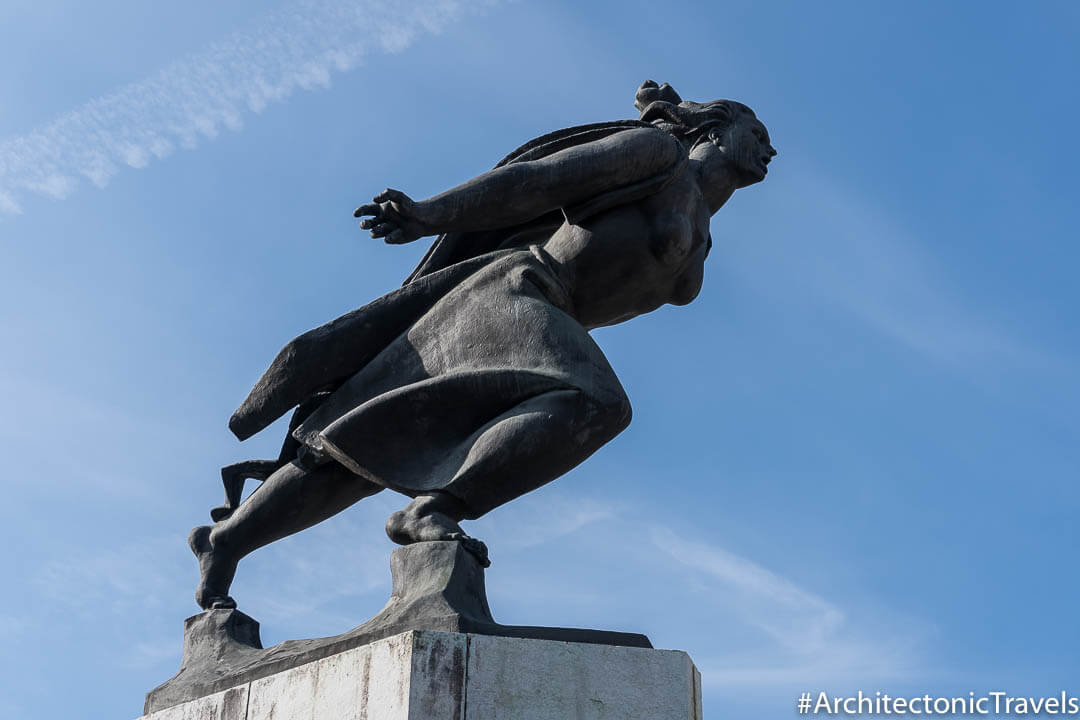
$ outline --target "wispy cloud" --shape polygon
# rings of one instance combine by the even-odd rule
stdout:
[[[695,579],[717,602],[714,613],[731,615],[733,622],[757,629],[765,636],[751,641],[744,651],[733,647],[726,655],[705,658],[701,668],[706,683],[715,686],[752,686],[776,688],[810,682],[827,683],[906,679],[921,663],[919,646],[926,631],[913,620],[880,623],[860,612],[858,621],[850,620],[850,611],[751,561],[722,548],[681,538],[669,529],[654,526],[650,534],[652,543],[680,564],[694,571]]]
[[[33,490],[71,488],[71,478],[79,478],[77,491],[133,501],[161,498],[162,489],[146,482],[144,460],[134,453],[116,453],[115,448],[101,441],[101,435],[86,431],[87,428],[109,429],[114,437],[122,437],[132,446],[167,448],[172,463],[184,450],[197,446],[199,438],[192,428],[163,413],[156,416],[121,407],[119,403],[92,400],[85,388],[67,387],[61,382],[8,371],[5,376],[0,376],[0,395],[8,406],[17,409],[11,415],[0,419],[0,434],[14,447],[20,447],[38,459],[31,461],[17,460],[15,466],[29,471],[30,466],[47,468],[43,478],[32,486]],[[68,437],[63,452],[56,452],[50,441],[53,432]],[[43,427],[51,427],[51,433],[41,433]]]
[[[86,548],[69,550],[67,556],[45,563],[37,572],[33,580],[38,595],[51,609],[69,611],[81,616],[99,615],[103,613],[122,615],[137,609],[166,606],[175,597],[189,595],[195,575],[194,562],[186,552],[183,537],[162,536],[142,539],[138,544],[116,549]]]
[[[142,668],[160,665],[167,663],[179,663],[182,647],[175,637],[170,636],[154,642],[138,642],[130,649],[127,655],[123,655],[118,658],[124,667],[133,668]]]
[[[18,704],[10,700],[6,699],[0,698],[0,718],[12,720],[22,720],[25,718],[32,716]]]
[[[61,200],[85,179],[102,188],[123,167],[141,168],[180,149],[193,149],[203,140],[215,138],[223,129],[238,130],[247,114],[261,112],[268,104],[285,100],[297,89],[310,90],[329,86],[332,73],[352,70],[369,54],[401,52],[423,33],[437,33],[471,7],[491,4],[490,0],[417,0],[408,4],[386,0],[302,0],[209,47],[206,51],[178,60],[150,77],[93,100],[26,135],[0,141],[0,215],[20,213],[20,199],[28,193]]]
[[[380,607],[387,599],[390,587],[389,554],[394,547],[385,536],[383,529],[386,517],[408,501],[398,495],[386,492],[364,499],[334,519],[261,549],[242,561],[233,593],[243,608],[265,623],[269,634],[283,630],[294,633],[341,632],[366,620],[356,609],[365,606]]]
[[[0,614],[0,642],[10,642],[25,632],[27,628],[27,624],[25,620],[12,615]]]
[[[906,233],[901,226],[839,186],[818,179],[813,183],[820,211],[839,224],[821,237],[815,237],[815,246],[820,239],[823,261],[811,272],[821,294],[839,302],[878,331],[915,350],[951,364],[972,365],[991,359],[1011,366],[1040,364],[1042,359],[1008,329],[969,307],[936,263],[922,254],[920,240]]]
[[[799,296],[798,303],[813,302],[813,306],[855,317],[869,330],[931,360],[962,369],[990,369],[1072,372],[1058,359],[1026,337],[1024,331],[1000,319],[964,291],[962,279],[934,254],[929,243],[937,239],[920,237],[903,221],[875,204],[871,197],[818,170],[794,163],[789,167],[784,208],[769,219],[776,242],[739,244],[730,251],[747,255],[735,267],[746,273],[747,281],[773,296]]]
[[[820,649],[844,622],[844,614],[838,607],[747,559],[738,556],[724,549],[681,539],[670,530],[656,527],[651,530],[652,541],[682,564],[705,573],[712,579],[725,585],[729,596],[734,594],[739,601],[737,605],[747,621],[768,634],[777,642],[797,652],[810,652]]]
[[[475,528],[467,531],[485,538],[497,538],[500,549],[510,552],[536,547],[576,532],[589,525],[615,517],[626,508],[616,501],[605,500],[547,492],[541,502],[531,499],[522,505],[514,504],[477,522]]]

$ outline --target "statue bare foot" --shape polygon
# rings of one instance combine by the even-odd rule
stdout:
[[[392,514],[388,519],[386,525],[387,534],[393,542],[403,545],[428,541],[456,541],[462,543],[465,549],[475,556],[483,567],[490,566],[487,548],[483,541],[467,536],[453,516],[458,514],[453,510],[461,504],[446,493],[436,492],[418,496],[405,508]]]
[[[200,581],[196,591],[195,598],[199,606],[205,610],[214,609],[227,609],[236,608],[237,604],[233,598],[227,594],[237,568],[237,562],[225,556],[221,550],[214,548],[210,538],[212,528],[208,526],[200,526],[192,530],[189,536],[189,546],[198,559],[200,570]]]

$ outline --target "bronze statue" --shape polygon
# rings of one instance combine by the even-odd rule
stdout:
[[[211,512],[216,524],[193,529],[190,542],[202,569],[196,600],[203,609],[236,607],[228,593],[239,559],[259,547],[320,522],[365,497],[389,487],[414,499],[386,522],[389,538],[402,545],[428,540],[457,540],[487,565],[487,548],[458,526],[551,481],[580,463],[629,424],[630,403],[589,329],[619,323],[669,303],[683,305],[697,297],[710,244],[709,220],[736,190],[764,180],[774,150],[765,127],[747,106],[732,101],[684,102],[670,86],[647,81],[636,93],[640,119],[574,127],[541,137],[521,147],[487,173],[422,202],[390,188],[355,211],[363,228],[391,243],[407,243],[432,234],[439,237],[402,288],[293,340],[282,350],[230,421],[230,429],[243,441],[295,407],[288,435],[278,461],[253,461],[224,468],[227,504]],[[264,481],[246,501],[239,502],[243,483],[249,477]]]

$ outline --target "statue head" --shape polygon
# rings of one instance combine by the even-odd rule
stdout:
[[[702,144],[708,142],[720,150],[723,158],[739,176],[739,184],[743,186],[764,180],[768,163],[777,153],[771,144],[767,130],[748,106],[732,100],[717,100],[707,103],[685,102],[669,84],[660,85],[648,79],[637,89],[634,106],[640,111],[639,119],[669,132],[681,141],[691,154]]]

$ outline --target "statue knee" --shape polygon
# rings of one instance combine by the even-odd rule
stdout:
[[[603,392],[589,394],[589,400],[591,421],[599,427],[604,437],[602,442],[606,442],[620,433],[629,425],[632,418],[632,410],[629,399],[621,387],[617,386],[605,388]]]

